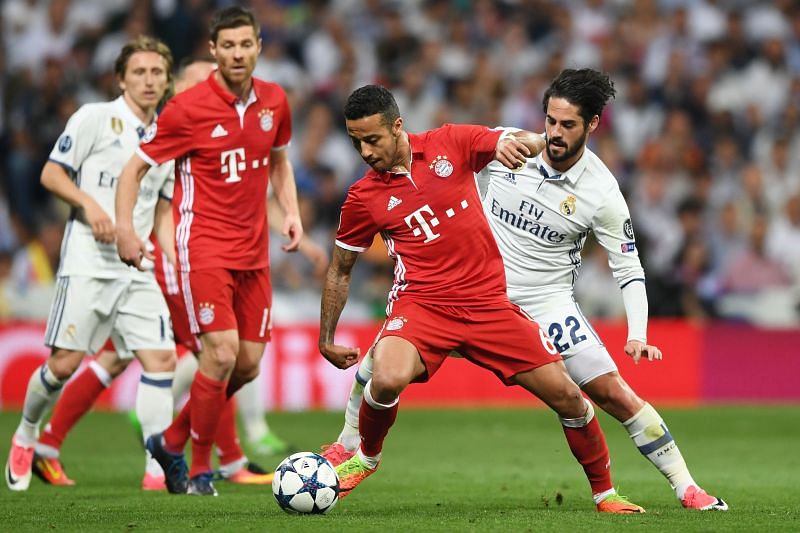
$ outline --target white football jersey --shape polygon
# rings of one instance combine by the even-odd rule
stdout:
[[[566,172],[561,174],[549,167],[540,156],[530,159],[522,170],[510,170],[497,161],[490,163],[477,177],[485,213],[503,257],[509,298],[534,315],[563,306],[566,301],[571,301],[573,286],[581,261],[581,251],[589,232],[593,231],[597,240],[608,252],[609,264],[616,280],[621,287],[634,280],[644,280],[644,274],[638,255],[628,208],[614,176],[595,154],[586,148],[582,157]]]
[[[115,216],[115,196],[118,178],[123,168],[135,151],[145,130],[145,126],[128,106],[122,96],[112,102],[85,104],[71,117],[48,158],[66,169],[79,188],[95,199],[114,222]],[[144,276],[150,276],[124,264],[118,257],[116,245],[97,242],[94,238],[90,227],[85,221],[81,210],[74,209],[67,224],[62,245],[58,276],[79,275],[100,278],[116,278],[127,275],[140,279]],[[170,162],[151,168],[143,177],[133,215],[134,228],[140,238],[146,243],[154,225],[155,207],[160,196],[171,200],[174,186],[174,163]]]

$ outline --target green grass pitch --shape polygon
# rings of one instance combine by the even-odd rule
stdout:
[[[701,513],[682,510],[666,482],[632,445],[622,427],[604,414],[600,416],[611,450],[614,479],[619,491],[646,508],[648,514],[632,516],[600,515],[594,511],[586,481],[568,449],[554,415],[544,410],[402,410],[384,448],[384,461],[380,470],[326,516],[291,516],[276,506],[269,487],[237,486],[218,482],[219,498],[196,498],[139,491],[143,462],[141,450],[124,415],[94,412],[76,427],[63,449],[62,458],[77,487],[47,487],[35,477],[28,492],[19,494],[0,488],[0,531],[324,531],[404,531],[667,531],[800,531],[800,407],[733,406],[683,410],[660,409],[699,484],[727,500],[732,509],[726,513]],[[272,426],[302,449],[315,450],[338,434],[341,413],[277,413],[270,416]],[[0,452],[6,457],[11,434],[18,421],[19,413],[0,413]],[[283,457],[250,457],[272,469]]]

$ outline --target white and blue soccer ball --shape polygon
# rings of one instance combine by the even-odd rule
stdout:
[[[288,457],[281,462],[276,469],[272,483],[273,493],[278,504],[283,510],[290,513],[311,514],[323,514],[328,512],[337,504],[340,489],[338,476],[333,466],[322,456],[312,452],[298,452]]]

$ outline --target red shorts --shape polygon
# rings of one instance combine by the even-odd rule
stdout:
[[[233,270],[217,268],[181,272],[181,282],[191,331],[196,334],[233,329],[238,331],[240,339],[258,342],[266,342],[270,339],[272,323],[271,310],[272,297],[269,268],[257,270]]]
[[[156,241],[152,238],[152,242],[156,245],[156,256],[154,272],[157,282],[165,299],[170,313],[175,344],[182,345],[192,352],[199,352],[201,347],[199,340],[191,331],[184,298],[178,280],[177,271],[158,246]]]
[[[432,377],[452,351],[456,351],[473,363],[494,372],[506,385],[514,384],[509,380],[515,375],[561,359],[551,341],[535,322],[512,303],[508,302],[484,308],[434,305],[401,299],[394,303],[391,315],[387,318],[376,341],[389,336],[396,336],[406,339],[416,347],[426,368],[426,375],[415,381],[426,381]]]

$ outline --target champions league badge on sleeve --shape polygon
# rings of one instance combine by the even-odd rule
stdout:
[[[68,152],[71,148],[73,144],[71,137],[68,135],[63,135],[58,141],[57,145],[59,152],[64,153]]]
[[[141,142],[145,144],[151,142],[155,138],[157,131],[157,122],[153,122],[151,125],[146,128],[144,134],[141,139]]]
[[[623,226],[623,231],[625,236],[629,239],[633,240],[634,238],[634,233],[632,223],[630,218],[629,218],[624,221]]]
[[[433,170],[436,175],[443,178],[449,177],[453,172],[454,168],[452,163],[448,160],[447,156],[438,155],[434,160],[429,166],[430,169]]]
[[[262,109],[258,114],[259,118],[259,122],[261,129],[265,132],[269,132],[273,128],[274,122],[273,115],[273,111],[269,109]]]

